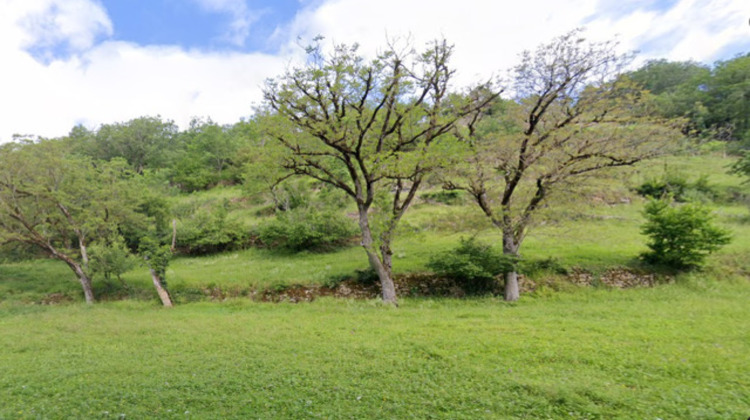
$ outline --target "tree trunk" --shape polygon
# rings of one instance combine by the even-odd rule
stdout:
[[[391,272],[391,257],[390,252],[383,252],[381,259],[373,245],[372,233],[369,226],[369,222],[366,208],[359,208],[359,223],[362,235],[362,240],[361,244],[367,254],[370,265],[378,275],[381,285],[381,289],[383,302],[390,304],[397,305],[397,300],[395,288]],[[386,244],[385,249],[390,249]]]
[[[89,259],[86,245],[83,238],[79,238],[79,244],[81,255],[81,259],[83,264],[83,268],[88,271],[89,265]]]
[[[520,296],[518,280],[518,273],[514,270],[505,273],[504,300],[507,301],[517,301]]]
[[[85,272],[81,266],[74,262],[72,263],[68,262],[68,264],[74,271],[78,277],[84,292],[85,300],[87,304],[93,304],[95,300],[92,285],[91,279],[87,276]]]
[[[172,219],[172,237],[170,249],[171,252],[174,253],[176,248],[177,225],[176,219]]]
[[[64,261],[74,272],[78,278],[83,289],[85,300],[87,304],[93,304],[95,300],[92,286],[92,282],[81,265],[68,256],[58,252],[52,248],[48,248],[52,256],[57,259]]]
[[[170,296],[168,292],[164,287],[161,279],[154,269],[150,269],[152,280],[155,287],[158,295],[162,302],[165,307],[172,307],[173,305]]]
[[[519,299],[520,295],[518,280],[518,274],[514,267],[514,269],[504,274],[504,278],[505,282],[504,287],[504,301],[516,301]],[[519,243],[517,243],[512,233],[503,233],[503,254],[514,258],[518,256]]]

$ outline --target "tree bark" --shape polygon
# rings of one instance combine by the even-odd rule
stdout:
[[[155,287],[158,295],[162,303],[166,307],[173,307],[170,295],[166,289],[163,285],[161,277],[158,275],[154,269],[150,269],[152,280]]]
[[[397,305],[397,300],[395,288],[391,272],[391,259],[389,253],[383,253],[383,259],[379,256],[373,244],[374,243],[370,227],[366,208],[360,206],[359,213],[359,223],[362,235],[362,240],[361,244],[367,254],[370,265],[375,271],[379,278],[381,285],[381,290],[383,302],[390,304]]]
[[[74,272],[78,278],[83,290],[86,303],[89,304],[93,304],[95,300],[93,291],[92,282],[81,265],[68,256],[58,252],[54,249],[50,247],[47,247],[53,257],[66,263]]]
[[[170,249],[171,252],[174,253],[176,248],[177,225],[176,219],[173,219],[172,222],[172,237]]]
[[[505,282],[504,287],[504,301],[516,301],[520,298],[520,294],[518,280],[518,274],[514,267],[514,269],[505,273],[504,278]],[[520,244],[516,242],[514,235],[510,232],[505,232],[503,235],[503,253],[514,258],[518,256],[518,251]]]

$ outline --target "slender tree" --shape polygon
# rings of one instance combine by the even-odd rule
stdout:
[[[356,205],[362,238],[361,242],[371,266],[377,273],[381,283],[383,301],[395,304],[397,299],[392,276],[392,242],[397,225],[412,202],[426,175],[445,160],[451,139],[450,133],[458,119],[486,105],[492,96],[467,95],[463,101],[455,101],[449,93],[453,73],[448,64],[453,49],[444,41],[436,41],[420,54],[410,51],[399,51],[391,46],[372,61],[367,61],[357,53],[357,46],[336,45],[330,55],[323,54],[319,45],[308,48],[309,58],[306,66],[289,70],[281,76],[267,82],[264,92],[267,133],[279,142],[284,151],[280,157],[288,176],[299,175],[311,177],[343,191]],[[374,212],[382,216],[376,224],[373,218]]]
[[[513,75],[513,90],[516,96],[512,101],[498,100],[490,111],[480,110],[463,120],[462,129],[456,132],[464,139],[469,151],[463,165],[454,166],[445,183],[445,188],[466,190],[502,235],[503,253],[516,258],[533,217],[563,185],[583,175],[607,168],[631,165],[646,158],[659,154],[676,134],[648,118],[642,92],[625,79],[616,78],[630,57],[616,54],[613,43],[590,43],[581,38],[580,31],[573,31],[537,49],[534,53],[525,52]],[[515,269],[505,273],[505,299],[511,301],[519,299],[518,277]]]
[[[37,143],[12,143],[3,145],[0,151],[0,242],[20,242],[36,246],[51,257],[62,261],[69,266],[79,280],[87,303],[94,303],[94,296],[89,268],[88,245],[97,238],[106,236],[120,223],[138,216],[135,212],[135,202],[126,185],[130,172],[123,160],[95,164],[88,158],[69,155],[62,142],[53,140],[43,140]]]

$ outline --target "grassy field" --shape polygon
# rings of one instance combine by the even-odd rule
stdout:
[[[750,320],[747,316],[750,287],[747,280],[715,282],[694,275],[677,284],[623,291],[589,289],[532,298],[509,305],[493,299],[465,300],[404,300],[397,310],[374,302],[324,299],[308,304],[262,304],[239,300],[220,303],[193,303],[166,310],[149,303],[129,301],[108,303],[87,307],[82,304],[47,306],[0,303],[0,418],[404,418],[745,419],[750,413]]]

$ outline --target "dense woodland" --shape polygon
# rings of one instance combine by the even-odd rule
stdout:
[[[132,269],[147,270],[164,305],[171,305],[165,274],[174,255],[196,256],[252,247],[270,248],[281,253],[322,252],[360,245],[387,302],[397,302],[392,276],[392,242],[402,229],[403,216],[417,199],[447,203],[460,198],[476,206],[497,233],[498,254],[486,253],[482,245],[467,239],[453,254],[431,264],[436,272],[446,273],[477,255],[485,255],[492,275],[503,279],[505,300],[518,300],[518,262],[527,232],[534,228],[537,212],[554,205],[559,195],[601,173],[659,156],[719,152],[733,156],[736,176],[750,176],[750,54],[708,65],[692,62],[650,61],[635,70],[628,70],[632,57],[615,53],[610,43],[590,43],[574,31],[523,55],[504,81],[491,80],[465,87],[453,85],[452,46],[441,40],[420,51],[391,48],[372,60],[361,57],[354,46],[339,45],[328,51],[316,44],[308,48],[308,63],[266,82],[263,101],[249,118],[224,126],[199,117],[183,128],[154,115],[90,128],[76,125],[66,137],[50,139],[22,135],[0,148],[0,258],[6,262],[52,257],[65,263],[75,274],[89,303],[96,301],[92,283],[112,280]],[[680,202],[679,182],[643,185],[644,195]],[[242,196],[208,201],[199,199],[201,192],[228,186],[239,188]],[[244,203],[252,203],[256,217],[247,220],[229,213]],[[725,234],[714,232],[715,245],[726,243]],[[699,258],[685,262],[685,268],[701,262]],[[676,204],[651,209],[657,213]]]

